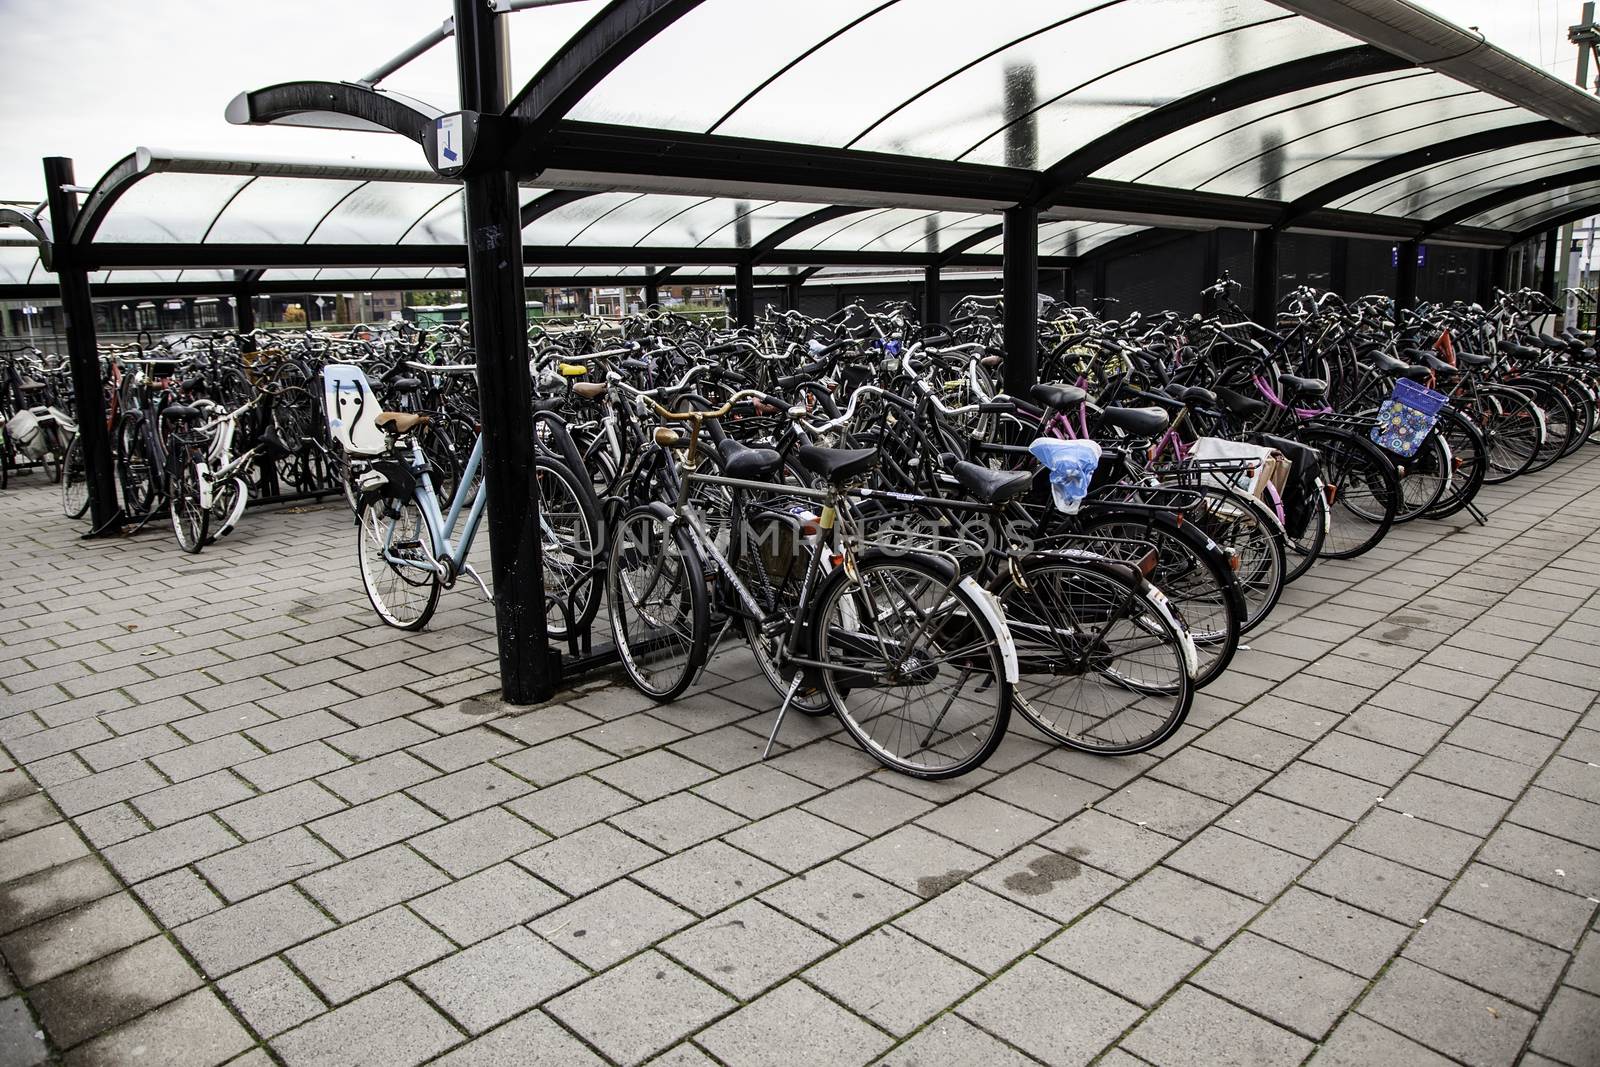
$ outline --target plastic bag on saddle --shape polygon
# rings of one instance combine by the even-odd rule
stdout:
[[[1230,489],[1241,490],[1263,500],[1267,499],[1267,489],[1269,485],[1281,495],[1291,470],[1290,461],[1278,450],[1253,443],[1210,437],[1198,437],[1190,448],[1190,458],[1205,461],[1233,461],[1241,465],[1237,468],[1223,468],[1206,472],[1202,475],[1203,481]]]
[[[1039,438],[1030,443],[1029,452],[1048,470],[1053,502],[1057,510],[1067,514],[1076,514],[1089,488],[1091,480],[1099,466],[1102,450],[1099,444],[1090,440],[1066,440],[1051,438]]]

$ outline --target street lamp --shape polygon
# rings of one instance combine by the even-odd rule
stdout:
[[[28,329],[30,346],[34,343],[34,336],[33,317],[39,314],[40,310],[38,307],[30,305],[24,305],[21,310],[24,315]]]

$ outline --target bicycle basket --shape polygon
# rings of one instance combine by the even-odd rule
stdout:
[[[1405,458],[1414,457],[1437,421],[1439,412],[1448,401],[1448,397],[1408,379],[1401,379],[1396,382],[1392,395],[1380,405],[1376,426],[1369,430],[1370,439],[1387,450]]]

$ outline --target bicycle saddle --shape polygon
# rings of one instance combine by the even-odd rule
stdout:
[[[385,411],[379,414],[376,419],[376,425],[382,430],[397,435],[403,435],[411,432],[419,427],[428,425],[430,421],[429,416],[412,413]]]
[[[1134,437],[1152,437],[1165,431],[1170,424],[1170,419],[1166,412],[1155,408],[1110,407],[1103,410],[1101,420],[1104,425],[1119,429]]]
[[[1388,355],[1381,351],[1375,350],[1369,353],[1373,365],[1379,372],[1389,376],[1400,375],[1408,368],[1409,364],[1397,358]]]
[[[1491,357],[1481,354],[1457,351],[1456,356],[1458,363],[1471,367],[1479,367],[1488,365],[1491,361]]]
[[[1286,396],[1299,396],[1318,395],[1326,393],[1328,386],[1327,382],[1319,379],[1305,378],[1285,374],[1280,376],[1280,382]]]
[[[1034,475],[1032,471],[995,471],[970,461],[959,461],[953,465],[953,472],[959,484],[979,502],[994,504],[1011,499],[1027,491],[1032,483]]]
[[[183,404],[171,404],[162,409],[162,418],[167,418],[188,421],[198,421],[204,418],[204,414],[194,406]]]
[[[1446,377],[1454,377],[1460,373],[1460,369],[1451,366],[1443,360],[1431,353],[1425,352],[1421,354],[1425,369],[1430,369],[1438,375]]]
[[[608,382],[575,382],[572,386],[573,393],[580,398],[590,400],[596,399],[605,395],[608,390]]]
[[[1251,419],[1265,413],[1268,406],[1264,400],[1249,397],[1227,388],[1219,386],[1215,391],[1219,401],[1225,410],[1238,418]]]
[[[724,470],[729,477],[753,480],[765,480],[782,465],[781,453],[771,449],[749,447],[731,438],[724,437],[718,446]]]
[[[796,453],[799,463],[809,471],[830,482],[843,482],[865,473],[876,465],[879,452],[875,449],[841,449],[807,445],[799,448]]]
[[[1086,391],[1073,386],[1057,383],[1040,383],[1031,387],[1030,396],[1056,411],[1069,411],[1083,403],[1087,396]]]

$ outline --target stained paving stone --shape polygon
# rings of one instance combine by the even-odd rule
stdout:
[[[118,891],[122,884],[96,856],[82,855],[77,858],[0,885],[0,934],[4,934]]]
[[[607,1062],[541,1011],[530,1011],[450,1052],[435,1062],[441,1067],[518,1067],[527,1063],[559,1065],[574,1067],[601,1067]]]
[[[849,940],[918,904],[921,898],[842,861],[833,861],[788,879],[761,894],[759,899],[839,941]]]
[[[935,1064],[982,1064],[988,1067],[1025,1067],[1035,1062],[954,1014],[947,1014],[933,1021],[909,1040],[893,1049],[878,1062],[884,1067],[924,1067]],[[1107,1058],[1100,1061],[1110,1067],[1126,1067]]]
[[[1156,1067],[1178,1067],[1205,1062],[1224,1062],[1232,1064],[1283,1064],[1300,1062],[1313,1048],[1311,1042],[1195,987],[1186,985],[1137,1026],[1122,1043],[1123,1048]]]
[[[1044,961],[1030,956],[962,1003],[957,1011],[963,1017],[1044,1062],[1054,1064],[1087,1063],[1139,1018],[1142,1009]],[[1065,1004],[1073,1005],[1068,1014],[1050,1007]]]
[[[1205,949],[1108,908],[1097,908],[1040,949],[1039,955],[1147,1008],[1153,1005],[1208,957]]]
[[[220,1064],[251,1047],[255,1042],[212,990],[201,989],[75,1048],[64,1061],[73,1067],[108,1067],[142,1061],[147,1052],[157,1051],[163,1062],[178,1064]]]
[[[1534,1025],[1535,1015],[1487,993],[1479,992],[1456,980],[1402,958],[1388,968],[1359,1006],[1360,1013],[1426,1046],[1475,1067],[1512,1062]]]
[[[964,882],[896,919],[895,925],[986,974],[994,973],[1053,934],[1057,924],[989,891]]]
[[[893,1043],[889,1037],[798,980],[791,980],[697,1034],[696,1042],[729,1067],[776,1067],[797,1063],[865,1063],[873,1060]]]
[[[349,922],[394,904],[425,894],[450,882],[450,877],[404,845],[394,845],[324,869],[298,876],[299,887],[340,922]]]
[[[1051,828],[1051,821],[1023,809],[976,791],[939,807],[919,818],[916,823],[990,856],[1003,855]]]
[[[176,927],[173,932],[208,976],[216,977],[276,953],[287,947],[330,929],[334,924],[308,900],[291,886],[284,886]]]
[[[786,872],[718,841],[706,841],[634,873],[633,879],[699,915],[708,915],[783,880]]]
[[[461,1033],[415,992],[401,983],[392,983],[273,1039],[272,1047],[290,1067],[335,1063],[408,1067],[423,1062],[461,1042]]]
[[[973,883],[1064,925],[1121,887],[1122,880],[1085,865],[1076,855],[1053,852],[1035,845],[1027,845],[985,869],[971,879]]]
[[[159,932],[130,894],[121,893],[96,900],[77,909],[65,912],[0,938],[0,952],[24,988],[35,985],[151,936]]]
[[[1151,867],[1179,846],[1180,842],[1149,829],[1095,810],[1076,816],[1040,839],[1039,845],[1071,855],[1085,863],[1123,878],[1135,877]]]
[[[257,1033],[268,1039],[327,1011],[327,1004],[282,960],[273,956],[216,982],[217,988],[234,1008]]]
[[[1214,950],[1255,915],[1260,908],[1258,903],[1240,895],[1199,881],[1163,865],[1131,884],[1107,901],[1110,907],[1151,924],[1203,947]]]
[[[31,992],[30,1001],[57,1047],[68,1048],[199,987],[203,980],[165,938],[155,937],[48,982]]]
[[[532,929],[570,955],[596,970],[603,969],[661,940],[670,934],[693,923],[695,916],[640,886],[628,881],[619,881],[588,894],[535,920]]]
[[[931,898],[953,887],[987,865],[989,857],[918,826],[910,825],[899,828],[846,854],[846,861],[922,898]],[[730,837],[732,843],[739,844],[737,834]],[[788,869],[800,869],[802,863]]]
[[[1190,980],[1196,985],[1313,1040],[1320,1040],[1347,1008],[1366,988],[1366,980],[1279,944],[1246,932],[1228,944]]]
[[[760,901],[745,901],[670,937],[658,945],[658,949],[742,1001],[746,1001],[798,971],[835,947],[833,942]]]
[[[543,939],[519,925],[419,971],[410,981],[431,1001],[471,1033],[478,1034],[542,1002],[588,977],[588,971],[564,956]]]
[[[655,952],[646,952],[552,1000],[547,1011],[616,1063],[638,1064],[734,1007],[735,1002],[683,968]],[[818,1028],[828,1025],[825,1016],[813,1021]],[[618,1011],[619,1005],[626,1005],[628,1010]]]

